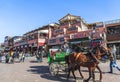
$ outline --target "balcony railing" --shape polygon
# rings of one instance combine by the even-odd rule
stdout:
[[[58,29],[54,31],[54,35],[64,34],[64,33],[63,29]]]
[[[120,40],[120,34],[119,33],[117,34],[107,34],[106,36],[108,41]]]
[[[104,23],[107,25],[108,24],[120,23],[120,19],[116,19],[116,20],[105,21]]]

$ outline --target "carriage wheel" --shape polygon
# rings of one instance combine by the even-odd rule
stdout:
[[[49,70],[52,76],[54,76],[58,74],[59,69],[58,64],[54,63],[51,63],[49,66]]]

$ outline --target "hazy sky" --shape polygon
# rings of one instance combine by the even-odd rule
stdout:
[[[10,36],[21,35],[22,35],[27,32],[35,29],[44,25],[46,25],[50,23],[56,22],[64,16],[69,13],[71,14],[80,16],[85,19],[86,22],[89,23],[101,21],[105,21],[109,20],[120,19],[120,0],[0,0],[0,43],[4,41],[4,37],[8,35]]]

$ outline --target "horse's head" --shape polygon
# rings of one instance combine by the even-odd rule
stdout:
[[[107,55],[108,54],[108,50],[102,46],[97,46],[96,49],[97,56],[99,56],[101,58]]]
[[[97,50],[98,56],[102,58],[107,57],[108,58],[112,53],[110,48],[106,48],[102,46],[98,46],[100,47],[97,47]]]

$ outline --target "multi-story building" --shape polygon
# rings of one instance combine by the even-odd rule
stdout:
[[[10,49],[11,43],[10,45],[11,42],[10,41],[11,37],[9,36],[5,36],[4,43],[5,51],[8,51]]]
[[[4,43],[1,43],[0,46],[0,52],[3,52],[5,48],[4,45]]]
[[[53,30],[52,31],[51,35],[52,35],[50,39],[49,37],[48,44],[49,45],[50,45],[54,47],[55,46],[56,48],[56,46],[60,48],[65,42],[68,42],[70,44],[79,44],[77,43],[84,45],[82,46],[86,47],[90,46],[90,39],[91,41],[90,37],[93,30],[91,29],[93,29],[93,25],[95,25],[94,28],[95,28],[94,30],[95,32],[92,37],[94,43],[92,44],[96,45],[94,44],[100,41],[105,44],[105,42],[103,36],[104,34],[105,36],[105,32],[103,22],[99,22],[90,24],[87,24],[80,16],[76,16],[68,14],[59,20],[59,24],[55,27],[53,28],[55,29],[50,29],[49,31]]]
[[[115,45],[117,50],[117,58],[120,58],[120,19],[116,20],[106,21],[105,24],[106,29],[107,33],[106,31],[107,40],[107,44],[112,46]]]
[[[15,50],[20,51],[21,49],[21,45],[20,45],[22,38],[22,36],[14,36],[13,38],[12,36],[12,41],[13,45],[12,50]]]
[[[67,14],[66,16],[62,17],[59,21],[59,23],[56,23],[43,26],[36,29],[28,32],[24,34],[22,35],[24,36],[17,36],[10,38],[12,37],[6,36],[4,42],[5,50],[13,49],[14,50],[23,50],[23,49],[32,53],[32,52],[37,50],[40,47],[48,48],[52,47],[56,47],[61,48],[62,44],[63,46],[65,42],[66,42],[72,45],[73,44],[82,44],[82,46],[86,47],[90,47],[91,41],[93,45],[95,45],[99,42],[103,43],[101,44],[105,46],[106,46],[106,43],[111,46],[115,45],[117,49],[117,57],[120,58],[120,20],[116,20],[103,22],[99,22],[91,23],[89,24],[84,21],[80,16],[70,15],[72,14]]]
[[[47,45],[47,41],[50,36],[48,31],[51,27],[52,28],[54,27],[51,25],[46,25],[41,27],[40,27],[34,30],[28,32],[23,35],[22,38],[21,45],[24,50],[33,54],[34,52],[35,51],[39,48],[44,48],[46,50],[48,46]]]

